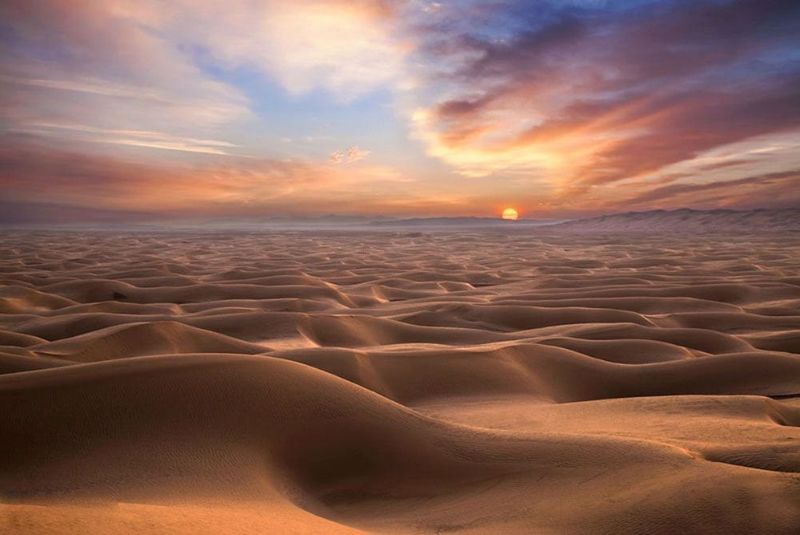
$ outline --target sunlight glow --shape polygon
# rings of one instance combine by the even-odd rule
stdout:
[[[508,208],[504,209],[502,213],[502,219],[507,220],[512,220],[514,221],[518,219],[519,215],[517,211],[513,208]]]

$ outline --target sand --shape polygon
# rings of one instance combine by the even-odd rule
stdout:
[[[0,530],[5,533],[210,533],[707,534],[800,532],[800,236],[786,232],[585,234],[548,229],[414,232],[4,232],[0,240]]]

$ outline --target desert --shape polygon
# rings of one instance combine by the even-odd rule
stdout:
[[[676,533],[797,533],[800,518],[800,236],[790,231],[755,234],[581,233],[557,229],[202,232],[8,231],[0,242],[0,403],[0,497],[0,522],[7,533]]]
[[[800,535],[800,0],[1,0],[0,5],[0,535]]]

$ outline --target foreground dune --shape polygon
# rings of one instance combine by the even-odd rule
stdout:
[[[649,234],[623,237],[526,230],[519,232],[201,234],[7,233],[0,242],[0,493],[0,530],[23,533],[664,533],[798,533],[800,519],[800,238],[785,234],[673,237]]]

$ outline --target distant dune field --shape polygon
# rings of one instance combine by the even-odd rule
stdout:
[[[694,234],[690,232],[580,234],[552,228],[424,231],[346,232],[4,232],[0,245],[0,533],[661,534],[800,533],[800,235],[795,232]]]

